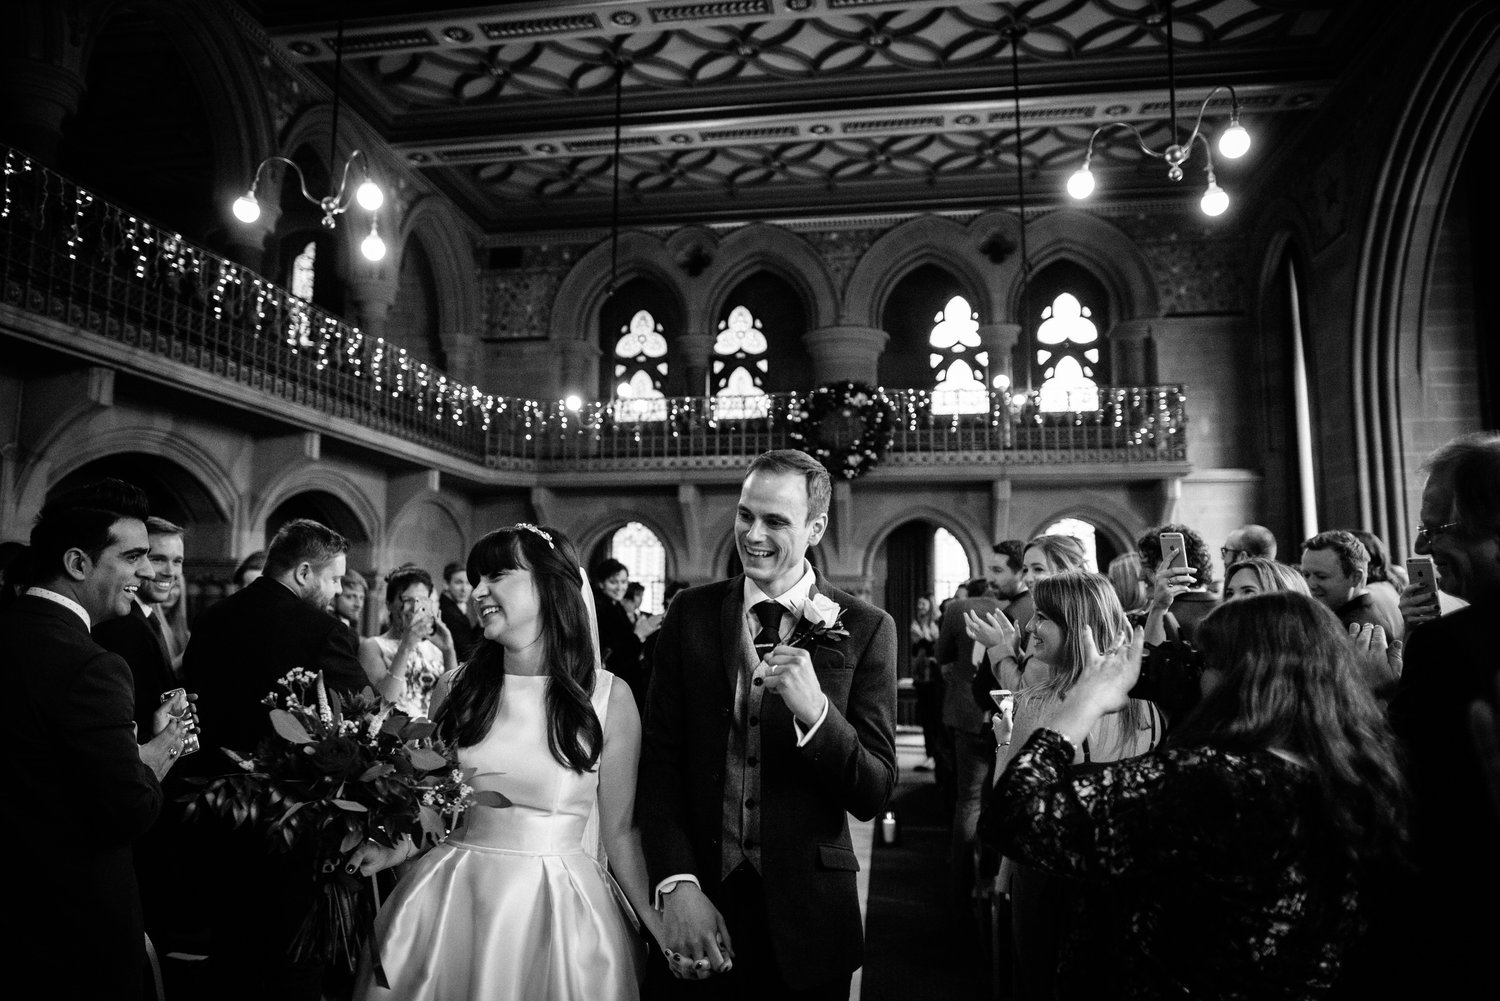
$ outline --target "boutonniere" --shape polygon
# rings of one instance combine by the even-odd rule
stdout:
[[[793,646],[819,644],[828,644],[848,638],[849,632],[841,623],[844,608],[823,594],[814,594],[803,606],[801,619],[796,633],[788,643]]]

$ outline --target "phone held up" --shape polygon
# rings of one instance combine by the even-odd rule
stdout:
[[[180,697],[184,698],[184,707],[181,712],[174,712],[172,716],[182,724],[183,735],[182,756],[197,752],[200,748],[199,726],[196,713],[191,702],[186,701],[186,689],[176,688],[163,693],[160,698],[162,705]]]
[[[1189,567],[1184,535],[1176,532],[1163,532],[1160,536],[1160,543],[1164,559],[1169,567],[1174,568],[1185,569]]]
[[[1415,556],[1407,559],[1406,564],[1410,584],[1418,588],[1418,593],[1425,596],[1436,597],[1437,591],[1436,575],[1434,562],[1430,556]]]

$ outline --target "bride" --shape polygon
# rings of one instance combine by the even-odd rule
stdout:
[[[504,794],[511,807],[470,809],[462,825],[413,864],[379,912],[372,944],[374,972],[356,995],[368,999],[637,999],[644,960],[635,914],[659,940],[659,917],[649,904],[646,870],[633,814],[641,724],[628,686],[600,667],[585,581],[570,543],[558,531],[522,524],[489,533],[472,548],[467,566],[484,638],[467,664],[441,680],[433,696],[433,718],[464,766],[477,769],[472,785]],[[356,851],[349,865],[368,875],[418,854],[408,841],[392,849],[369,842]]]

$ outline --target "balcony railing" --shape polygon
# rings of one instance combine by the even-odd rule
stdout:
[[[1085,413],[1043,413],[1035,394],[990,393],[984,414],[933,415],[927,392],[912,390],[883,391],[891,410],[892,427],[886,463],[933,466],[987,461],[1025,463],[1185,461],[1185,399],[1180,386],[1100,389],[1101,409]],[[715,416],[715,401],[697,396],[661,400],[665,420],[621,420],[622,409],[611,403],[586,404],[574,411],[562,403],[523,402],[496,416],[489,429],[489,462],[499,468],[530,468],[554,464],[598,470],[627,470],[643,464],[683,468],[741,465],[744,458],[772,448],[789,447],[794,429],[808,435],[806,416],[811,393],[772,394],[765,418],[726,421]],[[854,427],[836,426],[821,430],[823,440],[837,450]]]
[[[712,399],[693,397],[662,400],[663,421],[639,421],[610,403],[591,403],[572,411],[562,403],[499,397],[455,381],[380,338],[372,338],[264,278],[104,201],[15,151],[0,147],[5,162],[0,185],[0,303],[66,324],[84,333],[254,390],[273,401],[283,401],[497,469],[577,471],[736,466],[760,451],[789,445],[811,394],[775,394],[762,418],[726,421]],[[1184,400],[1179,386],[1100,389],[1101,409],[1084,413],[1041,413],[1035,394],[990,393],[984,414],[934,415],[926,392],[912,390],[886,391],[893,429],[885,461],[894,465],[940,465],[981,462],[1050,464],[1182,461],[1186,458]],[[838,447],[839,427],[820,429]]]

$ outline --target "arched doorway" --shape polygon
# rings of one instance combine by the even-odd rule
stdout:
[[[319,522],[344,536],[351,543],[347,559],[348,566],[369,576],[375,572],[369,531],[360,521],[354,510],[344,501],[328,491],[310,490],[287,497],[271,513],[266,520],[265,537],[267,546],[281,526],[294,519],[305,518]]]

